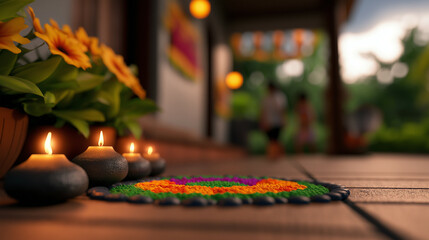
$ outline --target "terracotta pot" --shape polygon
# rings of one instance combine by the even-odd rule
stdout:
[[[72,159],[86,150],[88,146],[98,146],[99,135],[100,131],[103,131],[104,139],[104,146],[115,146],[116,140],[116,131],[113,127],[99,126],[91,126],[90,131],[90,135],[87,139],[75,129],[69,126],[58,128],[51,126],[34,126],[29,128],[28,135],[21,154],[18,159],[17,163],[20,163],[28,159],[31,154],[36,153],[44,153],[44,144],[47,133],[52,131],[52,145],[54,153],[58,153],[65,154],[68,159]]]
[[[23,114],[16,110],[0,107],[0,178],[3,178],[7,171],[10,169],[20,153],[25,140],[27,134],[28,122],[28,115]]]

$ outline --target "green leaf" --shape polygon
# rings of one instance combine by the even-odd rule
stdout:
[[[79,86],[77,82],[78,81],[72,80],[74,81],[58,82],[53,82],[45,83],[40,85],[40,88],[46,91],[63,90],[74,90],[78,88]]]
[[[9,75],[9,74],[12,70],[16,62],[18,55],[11,52],[7,50],[3,50],[1,51],[0,52],[0,63],[2,63],[0,66],[0,75]]]
[[[118,115],[120,108],[120,94],[122,89],[124,85],[115,80],[110,80],[108,81],[103,83],[101,90],[98,92],[97,96],[97,100],[102,103],[109,106],[109,109],[107,113],[107,118],[110,119]]]
[[[89,137],[89,126],[88,122],[85,121],[80,119],[68,118],[60,117],[62,118],[67,122],[68,122],[72,125],[83,135],[87,138]]]
[[[61,58],[60,56],[55,56],[43,61],[31,63],[18,67],[13,71],[11,75],[32,81],[34,83],[38,83],[42,82],[52,75],[54,73],[62,59]]]
[[[0,75],[0,87],[3,87],[14,91],[18,93],[29,93],[44,97],[42,93],[38,87],[33,83],[30,81],[16,77]]]
[[[49,80],[60,81],[67,81],[74,80],[77,78],[79,71],[79,69],[73,66],[68,64],[63,60],[64,61],[61,61],[58,67],[54,73],[49,77]]]
[[[48,91],[46,93],[45,91],[44,100],[45,104],[49,105],[51,107],[55,106],[56,102],[56,98],[54,94]]]
[[[15,14],[22,9],[25,6],[34,1],[35,0],[0,0],[0,21],[2,21],[2,20],[14,17],[18,14]]]
[[[23,108],[26,113],[32,116],[34,116],[39,117],[49,113],[52,111],[52,108],[46,104],[37,102],[32,102],[28,103],[23,103]]]
[[[137,120],[135,120],[127,119],[122,121],[131,132],[134,136],[136,139],[140,139],[142,134],[142,129],[140,125]]]
[[[56,90],[51,92],[54,94],[56,102],[54,103],[56,104],[62,101],[71,91],[72,90]]]
[[[76,93],[78,93],[90,90],[98,86],[103,83],[104,79],[104,76],[93,74],[85,72],[80,72],[76,80],[79,86],[77,90],[76,88]]]
[[[99,111],[94,109],[85,109],[81,110],[57,110],[53,111],[53,114],[59,117],[61,117],[65,119],[70,118],[78,119],[87,121],[100,122],[104,122],[105,118],[103,114]]]
[[[118,114],[122,116],[135,117],[139,117],[149,113],[155,112],[159,109],[155,103],[151,100],[147,99],[144,99],[134,98],[123,103],[123,105],[121,108],[121,112]]]

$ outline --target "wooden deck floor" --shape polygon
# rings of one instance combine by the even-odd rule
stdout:
[[[16,205],[0,190],[0,239],[164,239],[326,239],[429,239],[429,156],[393,155],[384,155],[375,154],[366,156],[334,157],[319,155],[312,156],[286,157],[274,163],[263,158],[254,158],[228,162],[224,161],[183,165],[169,165],[166,175],[231,174],[284,177],[322,180],[345,185],[352,191],[348,201],[300,206],[286,204],[267,207],[244,206],[236,208],[209,207],[203,208],[188,208],[180,206],[168,207],[161,207],[153,205],[135,205],[127,203],[111,203],[91,200],[83,196],[58,205],[41,207],[24,207]]]

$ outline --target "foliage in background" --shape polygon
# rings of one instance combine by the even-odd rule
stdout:
[[[42,27],[39,20],[31,8],[28,9],[33,22],[33,29],[26,34],[25,39],[18,34],[26,28],[23,18],[25,14],[22,9],[33,0],[0,0],[0,94],[1,106],[20,109],[30,115],[32,121],[42,124],[53,124],[59,128],[67,123],[73,126],[87,138],[89,134],[89,125],[98,124],[114,126],[122,136],[128,128],[137,139],[141,136],[142,129],[138,123],[138,118],[148,113],[156,111],[157,107],[151,100],[145,99],[145,93],[134,74],[129,67],[125,65],[122,56],[116,55],[108,46],[100,45],[97,38],[88,36],[82,27],[74,32],[65,24],[61,29],[54,20]],[[49,48],[50,56],[42,57],[39,53],[39,48]],[[36,55],[36,60],[28,60],[27,54]],[[22,46],[31,40],[33,45]],[[16,48],[13,42],[21,43]]]
[[[231,111],[233,119],[245,119],[252,122],[258,122],[262,100],[267,92],[267,87],[269,82],[273,82],[281,91],[285,93],[288,103],[287,104],[286,125],[282,131],[279,139],[288,153],[294,152],[294,139],[297,133],[297,123],[295,109],[299,93],[304,92],[306,93],[315,111],[317,119],[314,125],[316,136],[316,147],[318,151],[323,151],[325,148],[326,131],[324,125],[324,108],[322,99],[324,99],[324,88],[327,80],[326,73],[326,39],[325,35],[320,35],[319,43],[316,47],[311,55],[303,57],[299,60],[303,62],[304,69],[301,75],[296,77],[289,76],[281,78],[276,73],[283,62],[272,60],[263,62],[254,60],[234,60],[234,71],[240,72],[244,78],[243,86],[239,89],[232,92],[231,101]],[[268,142],[267,135],[257,128],[253,128],[247,136],[247,147],[250,153],[256,154],[260,154],[264,153]],[[262,73],[263,81],[251,81],[256,71]],[[317,80],[313,79],[316,74]],[[258,126],[258,124],[253,125]]]
[[[429,45],[423,46],[416,45],[414,39],[416,37],[417,29],[412,29],[405,37],[402,42],[404,50],[397,62],[405,63],[409,69],[408,74],[401,78],[394,78],[392,83],[386,84],[379,83],[376,76],[371,76],[357,83],[353,84],[347,85],[347,91],[349,96],[347,107],[348,112],[355,110],[359,106],[365,104],[370,104],[378,108],[383,113],[383,126],[376,132],[368,136],[369,142],[369,149],[373,151],[392,152],[404,152],[429,153],[429,142],[427,137],[429,132],[429,96],[428,87],[429,77],[428,73],[429,65]],[[383,63],[374,56],[374,58],[382,68],[391,69],[394,63],[388,64]]]

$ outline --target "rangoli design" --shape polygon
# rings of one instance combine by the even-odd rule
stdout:
[[[342,186],[334,184],[296,180],[292,180],[270,177],[228,176],[176,176],[170,177],[144,179],[137,181],[117,183],[109,188],[103,187],[94,187],[88,191],[88,196],[94,199],[113,201],[127,201],[133,203],[149,203],[154,202],[160,205],[176,205],[180,204],[188,206],[205,206],[209,205],[238,206],[243,204],[272,205],[276,203],[293,203],[300,204],[312,202],[329,202],[333,200],[343,200],[347,198],[350,192]]]

